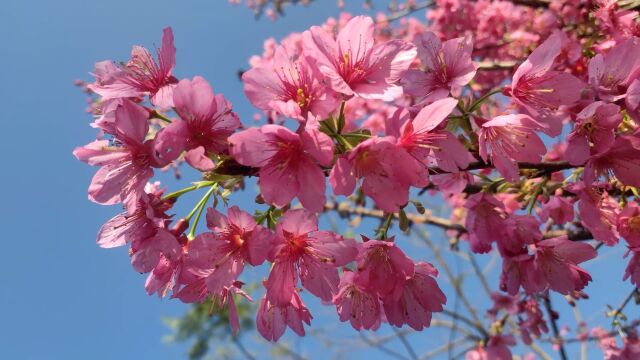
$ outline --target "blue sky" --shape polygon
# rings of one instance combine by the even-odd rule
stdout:
[[[174,29],[177,52],[176,76],[183,77],[201,75],[210,81],[215,91],[225,93],[245,123],[251,123],[254,110],[243,97],[236,71],[247,66],[247,58],[261,52],[263,40],[271,35],[279,39],[291,31],[301,31],[338,13],[333,0],[317,2],[309,9],[289,9],[287,16],[274,23],[265,19],[256,22],[247,8],[230,6],[226,0],[154,1],[113,0],[106,2],[79,0],[51,1],[5,0],[0,8],[0,35],[3,40],[0,67],[4,84],[0,88],[4,137],[0,143],[4,161],[0,184],[1,191],[0,224],[3,230],[3,258],[0,264],[2,287],[0,294],[0,359],[174,359],[184,357],[186,346],[163,343],[162,338],[171,332],[160,320],[165,316],[180,316],[188,307],[177,301],[160,300],[146,295],[143,288],[144,277],[131,270],[126,249],[102,250],[95,245],[95,235],[100,225],[118,212],[118,208],[98,206],[87,200],[86,189],[95,169],[76,161],[71,154],[73,148],[91,141],[96,132],[88,126],[91,117],[85,113],[85,96],[72,84],[74,79],[88,79],[94,63],[103,59],[125,60],[133,44],[149,46],[159,44],[162,28],[169,25]],[[623,252],[619,248],[593,273],[598,287],[591,289],[596,299],[586,313],[601,313],[604,301],[597,302],[598,294],[616,294],[611,302],[616,302],[628,292],[630,284],[618,285],[624,263],[620,259]],[[335,323],[335,315],[326,310],[318,310],[316,326]],[[300,346],[307,352],[321,349],[318,345]],[[353,0],[351,9],[358,11],[360,2]],[[429,334],[439,341],[446,339],[442,334]],[[239,195],[241,203],[252,197]],[[612,277],[615,287],[606,288]],[[471,285],[472,291],[479,291],[478,285]]]

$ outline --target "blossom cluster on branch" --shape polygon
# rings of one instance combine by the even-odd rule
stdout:
[[[89,188],[89,200],[104,205],[122,204],[125,211],[103,224],[96,239],[101,247],[129,246],[132,265],[138,272],[149,273],[145,286],[148,293],[174,297],[188,303],[210,299],[228,307],[232,330],[239,330],[234,302],[252,298],[242,290],[241,274],[246,266],[270,265],[256,321],[258,331],[268,340],[277,341],[288,328],[302,336],[313,319],[300,289],[336,308],[339,319],[358,329],[376,330],[382,323],[419,330],[430,326],[432,314],[444,311],[447,300],[436,281],[438,272],[432,264],[411,259],[389,233],[395,221],[403,231],[418,221],[445,229],[457,244],[465,241],[473,253],[484,254],[496,248],[502,259],[502,273],[490,314],[496,321],[467,359],[508,359],[517,334],[526,345],[552,328],[563,352],[548,294],[553,291],[576,300],[587,298],[585,290],[593,278],[581,265],[596,257],[599,246],[627,245],[630,260],[623,279],[640,286],[640,129],[640,29],[638,13],[613,0],[563,2],[553,0],[536,7],[523,1],[435,0],[426,23],[410,17],[392,26],[388,19],[346,15],[279,40],[265,40],[264,54],[250,58],[251,68],[242,74],[246,98],[265,115],[262,126],[243,125],[230,103],[201,77],[179,79],[173,75],[176,51],[171,28],[165,28],[158,54],[136,45],[128,62],[101,61],[95,65],[95,81],[84,86],[96,98],[90,110],[96,115],[97,140],[74,150],[76,158],[98,168]],[[382,226],[357,240],[318,228],[318,216],[328,210],[380,218]],[[155,172],[187,165],[203,173],[191,186],[168,193],[152,180]],[[266,208],[253,214],[226,202],[250,175],[258,177],[259,193],[256,201]],[[634,327],[625,327],[625,347],[620,350],[607,333],[598,338],[609,359],[640,357]],[[449,220],[406,213],[412,208],[424,215],[419,198],[425,191],[441,194],[452,210]],[[203,190],[204,195],[188,214],[178,217],[170,213],[183,194]],[[341,208],[326,200],[345,195],[353,205]],[[510,317],[517,320],[516,332],[505,331],[504,322]],[[207,230],[197,227],[203,215]]]

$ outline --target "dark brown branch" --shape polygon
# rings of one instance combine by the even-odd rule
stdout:
[[[258,169],[238,164],[234,159],[228,159],[223,162],[215,169],[215,173],[221,175],[244,176],[256,176],[258,173]],[[552,162],[532,163],[522,162],[517,164],[521,170],[538,170],[550,173],[575,168],[567,162]],[[479,170],[482,169],[493,168],[493,165],[481,161],[477,161],[469,164],[467,168],[461,171]],[[450,173],[437,167],[433,167],[429,169],[430,174],[443,174]]]
[[[575,230],[554,230],[546,232],[543,236],[547,239],[566,235],[570,240],[575,241],[584,241],[593,239],[593,235],[587,230],[582,228]]]
[[[550,1],[546,0],[511,0],[511,2],[517,5],[521,5],[536,8],[548,8],[550,3]]]
[[[543,301],[549,317],[549,321],[551,325],[553,334],[555,339],[555,343],[559,346],[559,350],[562,360],[568,360],[568,359],[562,338],[561,338],[559,329],[557,323],[557,313],[553,310],[550,298],[550,294],[545,295],[547,296],[543,296]]]

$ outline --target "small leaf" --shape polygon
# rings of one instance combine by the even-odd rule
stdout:
[[[399,227],[403,232],[407,232],[409,229],[409,220],[405,211],[403,210],[405,209],[400,209],[399,214]]]

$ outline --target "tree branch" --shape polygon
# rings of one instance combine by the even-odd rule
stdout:
[[[425,9],[433,5],[433,1],[427,1],[420,3],[395,12],[391,13],[384,18],[388,22],[392,22],[402,18],[420,10]]]
[[[218,175],[241,176],[257,176],[259,169],[242,165],[238,163],[233,159],[230,158],[220,163],[213,173]],[[536,163],[520,162],[518,165],[520,169],[526,170],[526,169],[543,171],[551,173],[569,169],[576,167],[566,162],[546,162]],[[460,171],[483,170],[481,169],[493,168],[493,165],[480,161],[469,163],[469,167]],[[437,167],[429,167],[429,174],[441,174],[452,173]]]
[[[636,286],[631,292],[612,314],[613,320],[614,323],[617,319],[622,313],[622,312],[634,296],[638,292],[638,288]]]
[[[550,298],[550,294],[545,295],[547,296],[543,296],[543,300],[545,308],[547,311],[549,319],[552,329],[555,340],[555,343],[559,346],[559,350],[562,360],[568,360],[568,359],[562,338],[561,338],[559,330],[557,323],[557,316],[555,311],[553,310]]]
[[[546,0],[511,0],[511,2],[517,5],[521,5],[536,8],[548,8],[550,3],[550,1]]]
[[[339,204],[332,202],[325,203],[325,211],[335,211],[341,216],[345,218],[351,216],[359,216],[380,219],[384,219],[386,215],[382,210],[372,209],[360,206],[352,206],[347,202]],[[407,213],[406,215],[409,221],[409,225],[429,225],[438,227],[447,230],[454,230],[466,234],[467,230],[463,225],[454,223],[447,219],[429,214],[419,214]],[[549,231],[544,234],[544,238],[547,239],[566,235],[570,241],[583,241],[593,239],[593,236],[587,229],[581,228],[577,230],[555,230]],[[392,214],[393,218],[399,219],[398,214]]]

